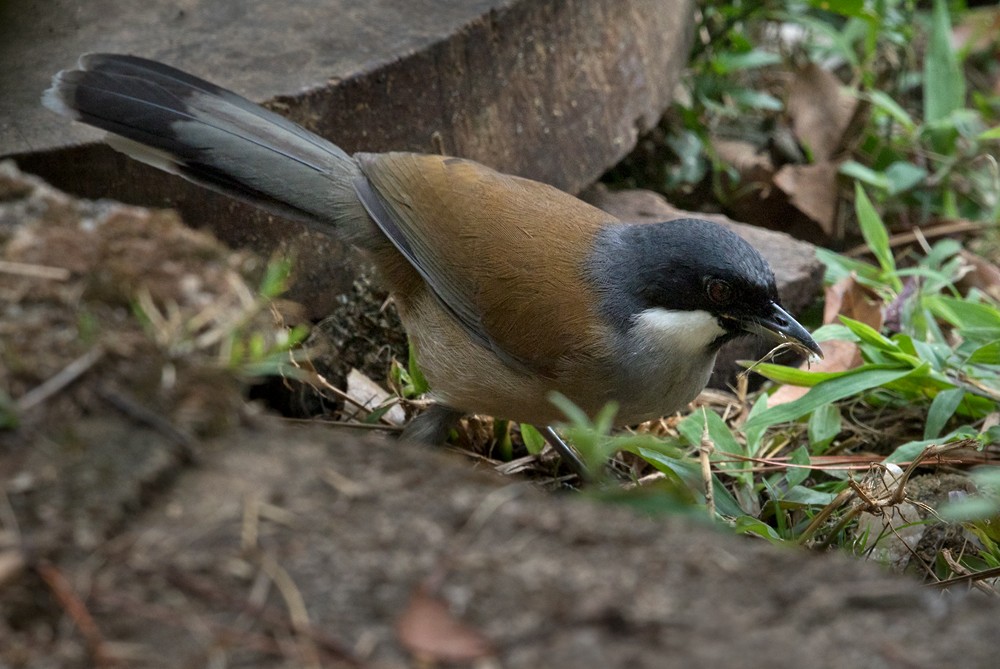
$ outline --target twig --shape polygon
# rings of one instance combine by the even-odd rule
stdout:
[[[262,569],[276,586],[281,594],[287,608],[293,629],[299,642],[305,664],[316,669],[322,669],[322,664],[317,645],[311,635],[312,627],[303,596],[290,575],[277,561],[270,553],[262,553],[259,562]]]
[[[368,423],[360,423],[351,421],[335,420],[326,420],[318,418],[305,418],[283,417],[280,419],[289,423],[312,424],[321,424],[361,430],[373,430],[391,432],[402,432],[406,426],[398,425],[391,425]]]
[[[752,469],[755,471],[771,471],[792,469],[854,471],[866,470],[884,460],[884,456],[814,456],[810,464],[792,463],[787,456],[771,457],[749,456],[720,450],[716,450],[716,463],[745,462],[753,462],[764,466]],[[982,464],[992,464],[998,462],[984,455],[978,458],[960,457],[942,459],[938,453],[938,463],[959,465]],[[920,462],[919,457],[913,461],[896,463],[900,465],[909,465],[913,462]],[[955,442],[956,448],[968,445],[964,442]]]
[[[99,603],[118,612],[142,617],[162,625],[166,624],[181,627],[190,627],[190,621],[187,614],[164,605],[136,599],[120,592],[102,592],[98,589],[93,597]],[[198,620],[199,624],[205,626],[213,636],[214,640],[224,645],[237,647],[242,651],[252,651],[277,656],[282,655],[282,649],[276,640],[264,632],[256,633],[231,626],[212,620]]]
[[[267,625],[287,630],[305,636],[329,654],[352,667],[360,667],[365,666],[350,649],[337,640],[324,633],[312,625],[295,630],[287,617],[276,615],[269,609],[246,600],[237,598],[222,590],[213,581],[170,567],[165,574],[166,578],[174,587],[205,600],[213,601],[220,605],[242,609],[255,615]]]
[[[96,364],[104,356],[104,348],[96,346],[71,362],[59,372],[23,395],[16,402],[16,408],[18,412],[24,412],[36,406],[59,392],[72,383]]]
[[[926,584],[930,587],[943,588],[965,582],[973,582],[993,578],[1000,577],[1000,566],[969,574],[958,576],[932,583]]]
[[[22,263],[18,262],[0,260],[0,273],[16,275],[31,278],[35,278],[59,281],[67,281],[71,276],[71,271],[65,268],[43,265]]]
[[[861,500],[853,504],[829,534],[820,547],[825,547],[851,520],[864,511],[872,513],[882,513],[886,507],[897,506],[905,500],[905,485],[917,467],[929,458],[937,457],[946,452],[967,446],[975,442],[971,439],[965,439],[952,443],[928,446],[917,456],[894,482],[895,486],[886,496],[874,498],[853,479],[848,480],[849,488],[840,493],[816,515],[798,539],[799,544],[804,544],[812,538],[819,528],[833,512],[844,504],[854,495]]]
[[[84,603],[74,591],[71,585],[59,569],[47,561],[42,561],[34,565],[34,570],[46,584],[65,611],[83,635],[88,650],[95,665],[101,667],[113,666],[114,662],[107,653],[105,643],[97,625]]]
[[[934,238],[958,233],[979,231],[984,228],[984,224],[972,221],[956,221],[949,223],[945,223],[922,229],[920,234],[924,238]],[[889,246],[893,248],[918,241],[916,232],[910,231],[889,236]],[[862,244],[848,250],[843,254],[849,257],[857,257],[872,253],[867,244]]]
[[[705,420],[699,446],[699,458],[701,466],[702,484],[703,482],[706,505],[706,510],[710,519],[714,519],[716,514],[716,508],[714,496],[714,491],[712,483],[711,460],[711,455],[714,450],[714,445],[709,438],[709,434],[707,418],[707,413],[703,414]]]
[[[949,549],[941,550],[941,554],[951,570],[963,576],[976,576],[979,578],[972,578],[969,582],[983,593],[994,597],[998,596],[997,590],[987,584],[982,582],[984,578],[980,576],[983,572],[972,574],[962,565],[956,560]]]
[[[98,386],[95,391],[98,396],[107,402],[113,407],[130,418],[159,432],[171,440],[177,447],[180,456],[185,463],[194,461],[193,449],[195,441],[191,435],[172,424],[168,419],[143,405],[137,400],[121,390],[102,386]]]
[[[335,386],[327,380],[324,376],[314,369],[307,369],[302,367],[298,360],[292,359],[291,364],[299,370],[301,374],[299,380],[313,387],[314,390],[324,389],[332,393],[338,398],[344,402],[352,405],[366,414],[371,414],[374,410],[351,396],[345,391]],[[402,430],[402,426],[393,426],[384,415],[379,418],[381,424],[389,428],[395,428]],[[352,425],[347,423],[339,423],[346,425]]]

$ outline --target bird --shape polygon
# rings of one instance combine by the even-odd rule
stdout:
[[[692,217],[652,223],[628,223],[549,185],[500,172],[460,157],[399,152],[354,154],[235,93],[160,62],[129,55],[92,53],[81,56],[75,68],[58,72],[41,100],[47,109],[108,132],[107,143],[127,155],[198,184],[348,242],[370,257],[389,290],[435,404],[408,424],[403,438],[441,442],[463,414],[484,414],[543,427],[554,437],[550,426],[565,418],[550,398],[558,392],[592,416],[610,402],[617,402],[616,425],[634,425],[686,407],[706,385],[722,344],[752,333],[823,354],[807,330],[781,306],[772,269],[757,250],[727,227]]]

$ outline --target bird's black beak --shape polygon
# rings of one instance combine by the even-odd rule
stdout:
[[[764,313],[742,320],[741,324],[744,330],[757,334],[771,340],[788,341],[796,342],[821,358],[823,357],[822,351],[806,329],[800,324],[780,306],[772,301]]]

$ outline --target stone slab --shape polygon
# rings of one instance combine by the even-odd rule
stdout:
[[[177,207],[191,224],[209,226],[226,241],[267,254],[292,238],[298,241],[301,268],[294,294],[322,315],[354,274],[342,269],[345,254],[326,238],[301,238],[301,227],[271,218],[123,158],[96,142],[100,133],[72,124],[40,107],[38,99],[54,72],[73,65],[81,53],[92,51],[126,52],[158,59],[190,71],[272,107],[352,151],[410,150],[461,155],[577,193],[631,150],[640,131],[653,125],[670,101],[673,86],[687,56],[693,0],[375,0],[300,0],[287,4],[260,0],[153,2],[146,0],[7,0],[0,5],[0,157],[13,156],[24,169],[71,193],[88,198],[109,197],[132,204]]]

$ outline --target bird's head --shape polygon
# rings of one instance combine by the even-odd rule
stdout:
[[[680,219],[662,223],[613,225],[605,229],[598,238],[589,269],[600,295],[600,311],[613,325],[623,332],[638,325],[684,341],[678,350],[715,352],[726,342],[746,333],[758,334],[772,340],[795,343],[820,356],[821,350],[805,328],[781,307],[772,270],[760,253],[738,235],[721,225],[700,219]]]

